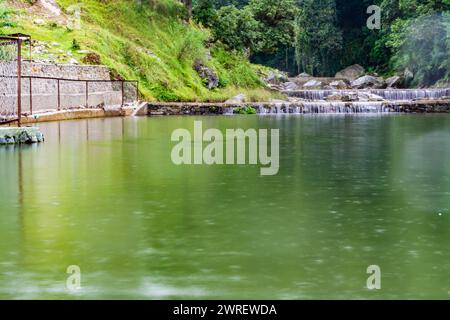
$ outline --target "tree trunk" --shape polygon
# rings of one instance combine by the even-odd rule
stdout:
[[[187,20],[189,20],[192,16],[192,0],[182,0],[183,4],[186,6],[187,12]]]

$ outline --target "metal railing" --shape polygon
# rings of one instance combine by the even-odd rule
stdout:
[[[60,110],[84,107],[85,108],[113,106],[118,106],[123,107],[127,104],[131,104],[138,100],[139,90],[139,84],[137,80],[86,80],[33,76],[22,76],[22,113],[28,112],[32,115],[34,111],[52,109]],[[39,106],[34,108],[36,98],[40,98],[38,102]],[[28,97],[28,99],[23,98]]]
[[[88,108],[100,108],[116,106],[121,107],[135,103],[138,99],[139,95],[139,82],[136,80],[85,80],[49,77],[37,76],[26,76],[22,75],[20,85],[16,95],[11,95],[11,103],[17,100],[17,112],[18,118],[11,121],[20,121],[21,116],[26,115],[32,115],[43,111]],[[0,83],[2,78],[17,78],[17,76],[0,76]],[[8,81],[13,85],[16,81]],[[4,85],[8,85],[5,81]]]
[[[137,80],[84,80],[26,75],[22,75],[22,43],[28,41],[29,45],[30,63],[32,63],[31,36],[22,34],[14,34],[7,36],[0,36],[0,49],[8,47],[10,52],[6,60],[0,56],[0,62],[7,63],[3,65],[8,67],[6,74],[2,74],[4,70],[0,67],[0,124],[15,122],[20,126],[22,115],[33,115],[36,111],[70,109],[83,107],[87,108],[113,106],[119,106],[123,107],[128,103],[133,103],[138,100],[139,92],[139,84]],[[5,113],[6,117],[1,116]]]
[[[0,101],[0,123],[8,123],[17,121],[20,127],[21,109],[21,74],[22,68],[21,64],[22,60],[21,54],[22,38],[0,36],[0,60],[4,62],[4,65],[0,69],[2,73],[6,71],[10,76],[13,75],[14,80],[10,82],[7,88],[2,92],[0,92],[2,95]],[[8,89],[10,94],[15,97],[12,101],[8,101],[7,97]]]

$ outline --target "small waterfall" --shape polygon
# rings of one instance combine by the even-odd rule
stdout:
[[[263,105],[259,105],[257,108],[257,112],[258,114],[262,114],[263,115],[268,113],[268,111]],[[270,109],[269,110],[270,112]]]
[[[371,89],[370,92],[378,95],[388,100],[403,100],[426,99],[439,99],[450,95],[450,89],[420,89],[398,90],[399,89],[393,90],[386,89],[384,90],[379,90]]]
[[[350,114],[357,113],[379,113],[397,111],[392,107],[388,106],[385,102],[337,102],[315,101],[303,102],[300,104],[283,105],[277,104],[268,109],[264,108],[258,108],[258,113],[261,114],[317,114],[346,113]]]
[[[279,114],[283,113],[282,110],[282,108],[283,104],[281,103],[275,103],[275,113]]]
[[[223,110],[223,114],[226,115],[233,115],[234,113],[234,108],[232,107],[224,107]]]
[[[404,100],[427,99],[438,99],[450,96],[450,87],[445,89],[406,89],[402,90],[396,89],[379,89],[357,90],[302,90],[286,92],[289,96],[314,101],[323,100],[331,95],[354,96],[358,94],[358,92],[363,93],[368,93],[377,95],[387,100]]]

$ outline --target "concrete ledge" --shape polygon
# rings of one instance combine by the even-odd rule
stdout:
[[[103,109],[99,108],[79,109],[70,110],[52,111],[22,117],[22,123],[26,124],[33,123],[45,122],[54,121],[71,120],[91,118],[111,117],[124,116],[130,115],[134,108],[126,107],[128,108]]]
[[[0,145],[13,144],[27,144],[43,142],[44,141],[44,137],[37,127],[0,127]]]

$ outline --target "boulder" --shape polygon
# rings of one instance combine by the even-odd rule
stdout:
[[[349,86],[345,81],[341,80],[338,80],[331,82],[329,85],[331,88],[336,89],[342,90],[350,88],[349,87]]]
[[[354,89],[364,89],[368,88],[379,89],[386,87],[383,79],[368,75],[361,77],[351,82],[351,87]]]
[[[314,79],[307,82],[303,85],[303,88],[308,89],[321,89],[323,85],[323,83],[321,81],[315,80]]]
[[[406,80],[410,80],[410,79],[414,78],[414,74],[411,70],[410,71],[407,67],[404,72],[404,77]]]
[[[45,20],[43,19],[37,18],[39,19],[36,19],[32,22],[35,24],[41,26],[39,25],[43,25],[45,24]]]
[[[245,94],[240,94],[236,96],[229,99],[225,101],[225,103],[232,104],[240,104],[245,103],[245,102],[247,98]]]
[[[196,59],[194,62],[193,67],[194,69],[198,74],[207,88],[211,90],[212,89],[217,88],[219,84],[219,78],[216,72],[210,68],[205,65],[200,59]]]
[[[297,84],[293,82],[286,82],[281,84],[281,89],[285,91],[293,91],[298,89],[299,88]]]
[[[361,65],[357,64],[348,67],[336,73],[335,78],[348,79],[346,80],[351,81],[355,80],[364,75],[365,70]]]
[[[39,0],[40,5],[50,13],[55,16],[60,16],[61,14],[61,10],[59,6],[56,1],[57,0]]]
[[[404,78],[399,76],[394,76],[387,79],[386,80],[387,88],[403,88],[404,86]]]
[[[278,84],[289,81],[287,75],[281,72],[276,72],[278,73],[271,71],[264,77],[263,81],[269,84]]]
[[[305,72],[302,73],[301,72],[298,76],[297,74],[297,77],[302,78],[307,78],[312,77],[312,76]]]

